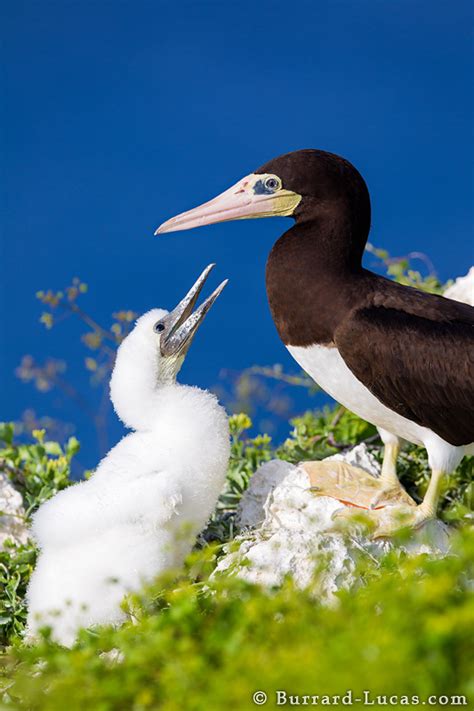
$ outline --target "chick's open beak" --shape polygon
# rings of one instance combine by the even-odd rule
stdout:
[[[176,356],[184,358],[191,344],[193,338],[204,318],[219,295],[229,281],[225,279],[195,312],[193,310],[201,291],[214,264],[209,264],[186,295],[175,308],[161,321],[165,327],[160,340],[160,347],[162,355],[166,357]]]
[[[159,234],[193,228],[214,223],[233,220],[275,216],[287,216],[292,214],[301,200],[301,196],[289,190],[284,189],[278,176],[266,174],[250,174],[212,200],[186,212],[180,214],[165,222],[156,230],[155,235]]]

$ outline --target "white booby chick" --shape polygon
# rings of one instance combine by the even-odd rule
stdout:
[[[107,454],[89,480],[75,484],[41,506],[33,518],[32,533],[40,548],[39,558],[28,589],[28,638],[33,639],[41,627],[50,626],[54,640],[66,646],[72,646],[79,628],[100,624],[120,624],[126,616],[120,605],[124,597],[164,571],[180,566],[212,512],[224,482],[229,456],[229,433],[226,413],[212,393],[176,383],[176,377],[196,330],[227,282],[222,283],[194,313],[192,308],[213,265],[209,265],[187,295],[171,313],[161,309],[153,309],[139,318],[134,329],[120,346],[111,380],[111,400],[120,419],[134,431],[126,436]]]

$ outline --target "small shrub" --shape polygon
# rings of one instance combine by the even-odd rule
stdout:
[[[16,646],[5,661],[4,685],[9,708],[49,711],[89,709],[104,711],[158,709],[165,711],[200,711],[229,708],[241,710],[253,709],[252,694],[261,689],[269,695],[268,708],[274,708],[275,690],[286,690],[288,694],[344,695],[350,689],[356,698],[368,689],[373,700],[377,695],[418,696],[421,703],[431,695],[464,694],[471,703],[474,693],[474,646],[472,631],[474,624],[474,534],[466,529],[453,540],[453,555],[435,561],[425,556],[409,558],[389,554],[377,564],[369,561],[360,564],[359,573],[365,584],[356,592],[339,592],[336,605],[328,608],[305,591],[297,590],[289,579],[281,588],[269,592],[230,578],[201,582],[195,572],[209,569],[209,551],[200,551],[190,560],[188,574],[177,579],[158,582],[134,601],[135,621],[117,630],[104,628],[93,634],[84,632],[74,649],[66,650],[44,639],[38,646],[28,649]],[[401,701],[389,705],[397,709],[406,705]]]
[[[45,501],[71,483],[70,476],[71,461],[79,448],[79,442],[74,438],[70,438],[65,446],[61,447],[57,442],[46,440],[44,429],[33,432],[33,444],[19,444],[14,441],[14,426],[10,423],[0,423],[0,471],[6,474],[23,497],[26,522],[30,521],[32,513]],[[36,550],[33,542],[20,546],[10,545],[0,551],[0,648],[20,638],[26,621],[25,592],[32,572],[36,557]]]

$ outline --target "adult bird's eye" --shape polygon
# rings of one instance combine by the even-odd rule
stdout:
[[[270,190],[275,191],[280,187],[280,183],[278,179],[275,177],[270,177],[265,180],[265,187]]]
[[[162,323],[156,323],[154,327],[154,331],[158,333],[163,331],[165,329],[165,325]]]

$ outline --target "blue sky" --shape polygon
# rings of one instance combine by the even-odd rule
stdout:
[[[288,370],[297,370],[275,333],[267,307],[264,286],[264,262],[274,240],[287,228],[288,220],[278,219],[231,223],[154,238],[154,229],[165,219],[211,197],[274,156],[303,146],[326,149],[350,158],[367,180],[373,201],[372,242],[398,255],[414,250],[429,253],[442,279],[466,272],[472,261],[473,78],[470,3],[410,0],[255,2],[146,2],[142,0],[59,2],[2,2],[3,59],[1,133],[2,168],[1,347],[2,419],[18,419],[26,408],[73,422],[83,444],[83,464],[93,466],[97,456],[91,424],[57,392],[44,397],[17,380],[13,373],[23,354],[64,358],[69,364],[69,376],[79,390],[86,387],[79,327],[70,320],[47,333],[38,321],[41,309],[33,294],[40,288],[60,289],[77,274],[91,286],[83,305],[106,325],[113,310],[129,308],[142,312],[154,306],[172,307],[207,263],[217,261],[214,283],[226,276],[231,281],[192,347],[181,380],[208,387],[216,382],[222,367],[238,370],[253,364],[283,363]],[[118,438],[123,430],[116,424],[111,438]]]

